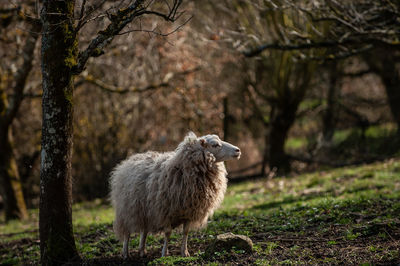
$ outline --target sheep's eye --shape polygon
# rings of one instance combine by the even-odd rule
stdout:
[[[212,147],[216,148],[222,146],[220,144],[216,143],[217,144],[213,144]]]

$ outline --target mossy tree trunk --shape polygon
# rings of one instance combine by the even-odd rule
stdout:
[[[41,259],[43,265],[61,264],[79,258],[73,234],[72,217],[72,188],[71,171],[73,107],[72,103],[73,91],[73,79],[72,68],[76,65],[77,55],[77,41],[74,26],[74,0],[55,1],[44,0],[41,16],[43,30],[42,39],[42,65],[43,93],[42,108],[43,112],[42,141],[40,176],[40,215],[39,219]]]

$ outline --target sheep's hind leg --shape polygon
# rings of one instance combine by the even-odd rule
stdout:
[[[139,252],[141,257],[145,256],[147,252],[146,251],[146,245],[147,231],[141,231],[140,233],[140,237]]]
[[[186,222],[183,226],[183,236],[181,250],[181,255],[184,257],[189,257],[190,255],[187,248],[187,244],[189,229],[189,224],[187,223]]]
[[[169,255],[168,248],[168,244],[171,233],[171,231],[165,231],[164,245],[163,246],[162,253],[162,257],[168,256]]]
[[[126,259],[128,258],[129,250],[129,242],[130,236],[129,234],[124,236],[123,247],[123,258]]]

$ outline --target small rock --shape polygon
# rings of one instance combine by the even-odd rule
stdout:
[[[211,257],[213,256],[215,252],[228,251],[228,252],[234,247],[238,250],[243,250],[247,252],[251,253],[253,249],[253,245],[252,241],[249,237],[242,235],[236,235],[232,233],[228,232],[230,233],[226,233],[218,235],[214,241],[206,248],[205,255],[207,257]]]

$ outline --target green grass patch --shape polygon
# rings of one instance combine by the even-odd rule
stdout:
[[[303,148],[305,148],[307,144],[307,139],[304,137],[292,137],[288,139],[285,144],[285,149],[290,150],[295,150]]]
[[[172,256],[168,256],[166,257],[162,257],[154,260],[149,263],[148,265],[185,265],[192,264],[197,261],[198,261],[198,258],[196,257],[188,257]]]
[[[251,181],[230,186],[221,207],[210,220],[207,227],[201,230],[192,232],[189,239],[189,251],[193,257],[184,258],[179,257],[181,237],[179,229],[173,232],[170,243],[171,257],[160,258],[163,239],[162,235],[151,235],[148,239],[148,255],[144,259],[138,256],[137,248],[139,241],[138,236],[133,236],[130,243],[131,258],[125,264],[176,265],[199,265],[243,264],[260,265],[293,264],[358,264],[362,262],[373,264],[395,264],[400,262],[399,252],[400,232],[400,160],[393,159],[383,162],[353,167],[346,167],[289,177],[280,177],[268,180]],[[90,202],[75,204],[73,208],[73,216],[74,228],[78,250],[86,264],[97,264],[118,265],[124,263],[120,256],[122,245],[116,238],[112,230],[113,211],[108,202],[100,200]],[[37,229],[38,221],[38,210],[31,210],[29,221],[0,222],[0,264],[26,264],[39,262],[39,246]],[[240,250],[234,250],[217,252],[213,258],[208,259],[204,257],[205,249],[217,235],[228,232],[249,236],[254,242],[254,253],[248,254]]]

